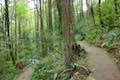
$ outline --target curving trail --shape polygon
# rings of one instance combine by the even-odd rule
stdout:
[[[105,51],[99,48],[89,44],[85,42],[78,42],[80,43],[82,47],[84,47],[88,54],[87,57],[88,55],[87,59],[88,57],[88,63],[93,70],[94,70],[92,75],[89,80],[120,80],[120,72],[116,65],[111,59],[110,57],[105,54]],[[16,79],[19,80],[29,80],[32,75],[33,71],[32,68],[29,68],[27,69],[20,74],[20,76]]]
[[[92,76],[91,80],[120,80],[120,74],[119,70],[110,57],[105,54],[105,51],[99,48],[89,44],[85,42],[78,42],[80,43],[82,47],[84,47],[88,54],[88,63],[93,70],[94,70]]]
[[[30,68],[32,67],[28,68],[22,72],[18,78],[16,79],[19,80],[30,80],[31,77],[33,72],[32,68]]]

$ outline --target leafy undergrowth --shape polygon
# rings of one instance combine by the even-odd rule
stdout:
[[[65,70],[64,63],[64,59],[63,55],[59,54],[56,54],[52,55],[54,54],[49,55],[46,57],[40,60],[40,63],[36,66],[38,67],[34,67],[34,72],[31,80],[86,80],[87,77],[90,73],[90,69],[89,71],[88,66],[86,62],[85,56],[86,54],[84,50],[82,48],[81,51],[82,49],[80,58],[75,64],[71,65],[72,67],[72,68],[67,70],[66,68]]]
[[[86,36],[85,40],[97,46],[105,49],[110,55],[114,60],[115,62],[118,66],[120,69],[120,32],[119,34],[120,29],[116,27],[114,28],[112,28],[109,32],[107,31],[106,33],[106,31],[103,33],[98,33],[101,35],[95,34],[97,35],[92,35],[91,32],[93,31],[91,31],[89,35]]]
[[[15,66],[13,66],[12,62],[9,61],[5,61],[5,57],[4,59],[3,55],[0,55],[0,63],[1,61],[0,66],[0,80],[13,80],[13,78],[16,77],[14,76],[20,72],[16,70]]]
[[[80,59],[82,60],[79,61],[75,64],[73,65],[77,67],[75,68],[74,66],[74,70],[72,72],[72,76],[70,80],[87,80],[87,79],[91,73],[91,71],[88,66],[85,62],[87,61],[85,60]]]
[[[120,45],[118,46],[116,46],[112,48],[108,49],[108,51],[113,59],[114,59],[115,63],[117,64],[119,69],[120,69]]]
[[[23,70],[22,69],[19,69],[20,68],[20,66],[23,68],[24,68],[24,66],[26,67],[30,63],[27,58],[25,59],[24,58],[19,60],[19,61],[17,61],[17,63],[21,63],[22,65],[20,65],[18,66],[18,69],[16,65],[13,65],[12,61],[11,61],[11,58],[9,58],[9,53],[7,52],[7,49],[3,49],[3,51],[1,51],[1,53],[0,53],[0,80],[13,80],[16,79],[16,78]],[[23,65],[25,65],[23,66]],[[6,57],[7,56],[7,57]]]

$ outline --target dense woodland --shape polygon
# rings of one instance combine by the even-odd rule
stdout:
[[[17,80],[17,78],[22,72],[28,68],[32,67],[33,72],[30,80],[87,80],[87,77],[93,72],[90,68],[86,58],[88,53],[85,50],[79,43],[84,41],[91,44],[97,46],[95,47],[103,48],[112,59],[117,65],[120,70],[120,0],[0,0],[0,80]]]

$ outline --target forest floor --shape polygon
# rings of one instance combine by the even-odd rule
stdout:
[[[31,78],[33,71],[31,67],[26,69],[18,76],[19,77],[15,80],[29,80]]]
[[[80,42],[81,46],[85,48],[86,52],[88,53],[87,57],[88,61],[88,63],[90,67],[93,71],[93,73],[92,73],[90,78],[92,78],[88,80],[120,80],[120,72],[118,68],[114,62],[113,62],[112,58],[109,57],[103,49],[96,47],[85,42]]]
[[[85,42],[80,42],[81,46],[85,48],[86,52],[88,53],[87,57],[89,66],[90,66],[93,71],[93,72],[89,78],[88,80],[120,80],[120,72],[118,68],[114,62],[113,62],[112,58],[109,57],[103,49],[99,48]],[[29,68],[25,70],[19,75],[20,76],[16,79],[19,80],[29,80],[32,75],[33,71],[32,68]]]

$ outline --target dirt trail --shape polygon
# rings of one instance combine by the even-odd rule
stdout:
[[[85,42],[80,42],[81,46],[85,48],[88,53],[88,63],[93,70],[94,70],[92,76],[93,76],[92,80],[120,80],[120,73],[116,65],[117,64],[113,64],[115,63],[110,59],[110,57],[105,54],[105,51],[99,48],[89,44]]]
[[[18,78],[15,80],[29,80],[32,75],[33,71],[31,67],[22,72]]]

